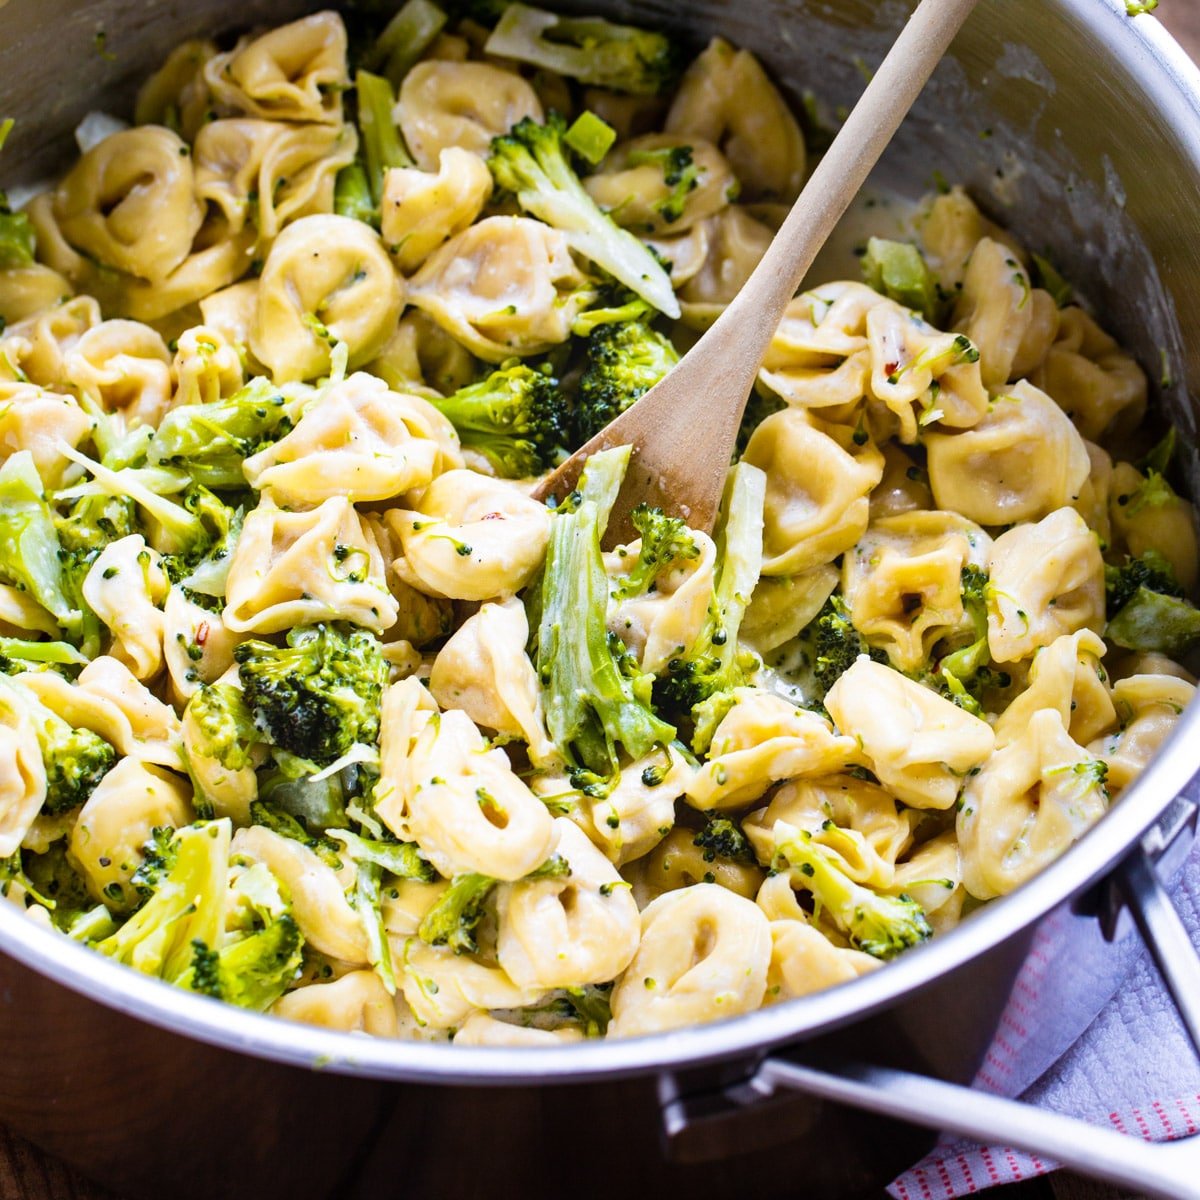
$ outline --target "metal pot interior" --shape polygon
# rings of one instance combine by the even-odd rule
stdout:
[[[992,217],[1011,228],[1032,249],[1048,254],[1145,368],[1162,405],[1180,428],[1193,496],[1200,476],[1200,284],[1200,75],[1153,19],[1128,20],[1122,0],[983,0],[881,164],[879,180],[913,198],[931,189],[935,173],[965,185]],[[1200,762],[1200,714],[1194,705],[1154,764],[1099,826],[1050,871],[945,937],[850,985],[713,1026],[642,1040],[545,1050],[480,1050],[412,1043],[379,1044],[265,1019],[169,989],[40,930],[0,905],[0,948],[46,975],[123,1011],[209,1042],[283,1061],[375,1077],[482,1083],[640,1074],[662,1066],[715,1059],[811,1035],[863,1017],[1016,934],[1099,876],[1188,783]],[[4,112],[17,122],[3,157],[3,183],[33,184],[70,157],[74,124],[91,108],[128,113],[133,89],[182,38],[284,20],[316,6],[293,0],[95,0],[14,0],[0,7],[0,76],[5,82]],[[795,101],[810,89],[829,112],[854,102],[870,64],[878,62],[911,7],[900,0],[689,0],[566,0],[560,5],[672,29],[693,50],[717,32],[757,53]]]

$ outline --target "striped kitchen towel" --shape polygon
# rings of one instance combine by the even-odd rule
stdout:
[[[973,1086],[1002,1095],[1020,1095],[1021,1101],[1154,1141],[1185,1137],[1200,1131],[1200,1062],[1145,948],[1135,934],[1110,949],[1121,961],[1124,977],[1076,1041],[1055,1054],[1053,1033],[1070,1021],[1058,1019],[1059,1003],[1042,1005],[1048,972],[1070,969],[1069,916],[1055,915],[1043,922],[1002,1017],[1000,1026]],[[889,1192],[899,1200],[946,1200],[1055,1170],[1056,1163],[1002,1146],[982,1146],[945,1138],[932,1152],[892,1184]],[[1200,953],[1200,846],[1197,842],[1171,892],[1196,947]],[[1086,1001],[1087,985],[1074,990]]]

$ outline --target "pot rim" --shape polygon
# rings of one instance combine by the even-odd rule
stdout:
[[[599,1040],[555,1047],[467,1047],[419,1041],[377,1039],[317,1028],[243,1010],[142,975],[27,919],[13,906],[0,903],[0,951],[59,984],[127,1015],[213,1046],[298,1067],[385,1080],[476,1086],[568,1083],[601,1078],[618,1079],[738,1057],[753,1057],[790,1041],[801,1041],[855,1022],[895,1003],[1015,936],[1100,879],[1188,786],[1200,765],[1200,701],[1195,699],[1153,761],[1104,819],[1058,861],[1010,895],[979,910],[964,923],[875,972],[827,990],[719,1022],[626,1040]],[[1200,177],[1200,71],[1155,17],[1128,18],[1123,0],[1060,0],[1066,11],[1112,49],[1124,37],[1129,68],[1157,110],[1168,116],[1171,130]]]

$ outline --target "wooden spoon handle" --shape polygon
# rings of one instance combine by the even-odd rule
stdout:
[[[921,0],[822,160],[818,164],[768,250],[738,295],[682,361],[640,400],[592,438],[532,491],[534,498],[563,497],[573,488],[588,457],[603,448],[632,443],[636,452],[608,525],[611,539],[630,536],[629,511],[640,500],[685,517],[694,528],[711,530],[747,399],[782,314],[832,230],[861,187],[977,0]]]
[[[827,151],[818,164],[762,260],[734,300],[680,365],[702,358],[705,342],[727,342],[721,373],[731,378],[736,374],[752,382],[770,343],[779,319],[823,246],[875,165],[978,0],[921,0]]]

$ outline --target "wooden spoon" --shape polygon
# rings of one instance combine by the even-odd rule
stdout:
[[[535,499],[563,498],[574,488],[587,457],[605,448],[629,444],[635,448],[624,485],[609,522],[609,538],[620,542],[636,536],[628,517],[637,503],[646,502],[685,519],[691,527],[710,532],[715,521],[744,409],[764,356],[785,309],[826,240],[875,165],[977,0],[922,0],[919,4],[801,193],[763,258],[734,300],[679,364],[660,382],[578,450],[533,490]]]

